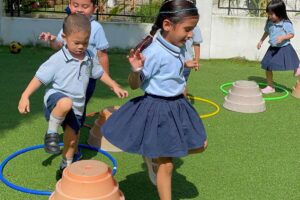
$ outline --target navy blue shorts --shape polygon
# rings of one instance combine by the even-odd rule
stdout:
[[[76,115],[75,114],[73,110],[71,110],[66,116],[66,117],[62,124],[63,129],[65,129],[65,125],[69,125],[77,134],[84,122],[82,116]],[[49,122],[50,115],[56,104],[61,98],[68,97],[68,96],[62,93],[57,92],[49,96],[48,101],[47,99],[47,104],[44,108],[44,113],[45,117]]]
[[[183,73],[183,75],[187,83],[190,73],[191,73],[191,68],[189,68],[185,67]]]
[[[83,121],[85,121],[86,115],[86,111],[87,105],[91,98],[95,90],[96,86],[97,79],[94,79],[90,78],[89,81],[88,86],[86,92],[86,98],[84,111],[83,116]]]

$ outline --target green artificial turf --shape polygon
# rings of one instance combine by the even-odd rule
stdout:
[[[189,84],[189,94],[212,100],[221,106],[221,110],[218,115],[203,120],[208,134],[209,144],[207,151],[201,154],[186,157],[175,160],[176,168],[173,178],[173,199],[216,200],[284,200],[300,199],[300,146],[299,125],[300,117],[299,108],[300,100],[291,96],[279,101],[266,102],[267,109],[264,113],[252,114],[246,114],[228,111],[222,107],[224,100],[224,94],[220,91],[219,86],[224,83],[239,80],[254,80],[258,82],[264,82],[264,71],[260,69],[260,63],[234,59],[232,60],[202,60],[200,71],[191,73]],[[0,47],[0,54],[1,82],[0,89],[1,93],[0,104],[0,162],[16,151],[31,146],[43,143],[43,137],[48,125],[43,116],[42,100],[44,92],[43,87],[31,97],[31,112],[26,115],[19,115],[17,108],[19,97],[40,64],[46,60],[53,52],[45,48],[24,47],[21,53],[16,55],[10,54],[7,47]],[[56,173],[60,160],[60,156],[50,156],[42,150],[37,150],[20,155],[8,163],[4,170],[4,176],[15,184],[33,189],[54,191],[56,182]],[[128,200],[153,200],[158,199],[156,190],[149,181],[142,161],[141,156],[124,153],[112,153],[118,163],[118,171],[115,177]],[[112,77],[129,91],[130,95],[128,99],[143,93],[139,90],[133,91],[128,88],[127,77],[130,68],[124,53],[113,52],[109,54]],[[98,111],[107,106],[124,104],[127,100],[118,99],[112,92],[100,82],[88,107],[88,112]],[[38,196],[22,193],[11,189],[0,182],[0,200],[38,200],[49,199],[44,196]],[[296,81],[291,72],[276,72],[274,77],[275,83],[291,91]],[[206,114],[214,111],[214,107],[202,102],[195,101],[194,105],[200,114]],[[84,150],[84,159],[98,159],[110,164],[109,160],[94,152]],[[86,143],[89,132],[87,128],[82,129],[81,143]],[[89,118],[87,122],[92,124],[95,118]],[[283,94],[279,92],[271,96],[277,96]]]

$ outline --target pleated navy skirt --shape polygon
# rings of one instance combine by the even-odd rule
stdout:
[[[270,46],[266,53],[266,54],[261,62],[263,70],[264,69],[270,71],[278,71],[295,70],[299,65],[299,59],[297,54],[293,47],[289,43],[289,45],[282,47],[272,47]]]
[[[183,95],[172,97],[163,97],[147,94],[144,95],[131,100],[121,107],[118,111],[114,112],[102,127],[101,130],[107,140],[124,151],[132,153],[136,153],[150,158],[167,157],[181,157],[187,155],[189,150],[195,149],[203,147],[207,136],[202,122],[198,114],[191,104],[186,99]]]

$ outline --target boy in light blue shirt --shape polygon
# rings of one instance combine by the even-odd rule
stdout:
[[[96,0],[70,0],[68,7],[71,13],[80,13],[86,15],[90,19],[91,29],[91,33],[90,35],[88,49],[93,52],[97,56],[102,67],[105,72],[109,74],[109,61],[107,51],[109,45],[104,32],[103,28],[99,22],[94,19],[93,15],[98,9]],[[50,32],[46,33],[44,32],[40,34],[40,39],[49,42],[51,48],[55,50],[61,49],[64,44],[64,42],[61,37],[62,29],[57,36],[53,35]],[[87,105],[94,92],[96,85],[96,79],[91,78],[87,89],[86,100],[85,104]]]
[[[62,38],[66,44],[62,49],[49,58],[46,62],[42,64],[29,84],[23,93],[19,102],[18,110],[22,114],[30,113],[30,108],[29,97],[43,84],[47,86],[44,98],[44,104],[45,116],[49,123],[48,129],[45,135],[44,141],[45,145],[44,149],[47,153],[54,154],[60,153],[59,142],[58,127],[62,125],[64,132],[64,149],[62,154],[63,158],[60,167],[61,172],[66,167],[72,163],[79,139],[79,132],[84,120],[83,115],[85,107],[86,95],[87,86],[90,78],[99,79],[111,88],[118,97],[122,98],[128,95],[127,91],[121,89],[117,83],[111,79],[107,73],[102,68],[93,52],[87,50],[88,40],[90,36],[91,28],[89,20],[86,16],[79,14],[70,14],[64,21]]]

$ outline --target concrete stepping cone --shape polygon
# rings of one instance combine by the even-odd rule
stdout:
[[[262,112],[266,110],[265,102],[262,96],[262,94],[259,87],[257,83],[253,81],[240,80],[235,82],[234,82],[232,87],[229,91],[227,96],[225,97],[225,101],[223,105],[226,109],[237,112],[246,113],[257,113]]]

